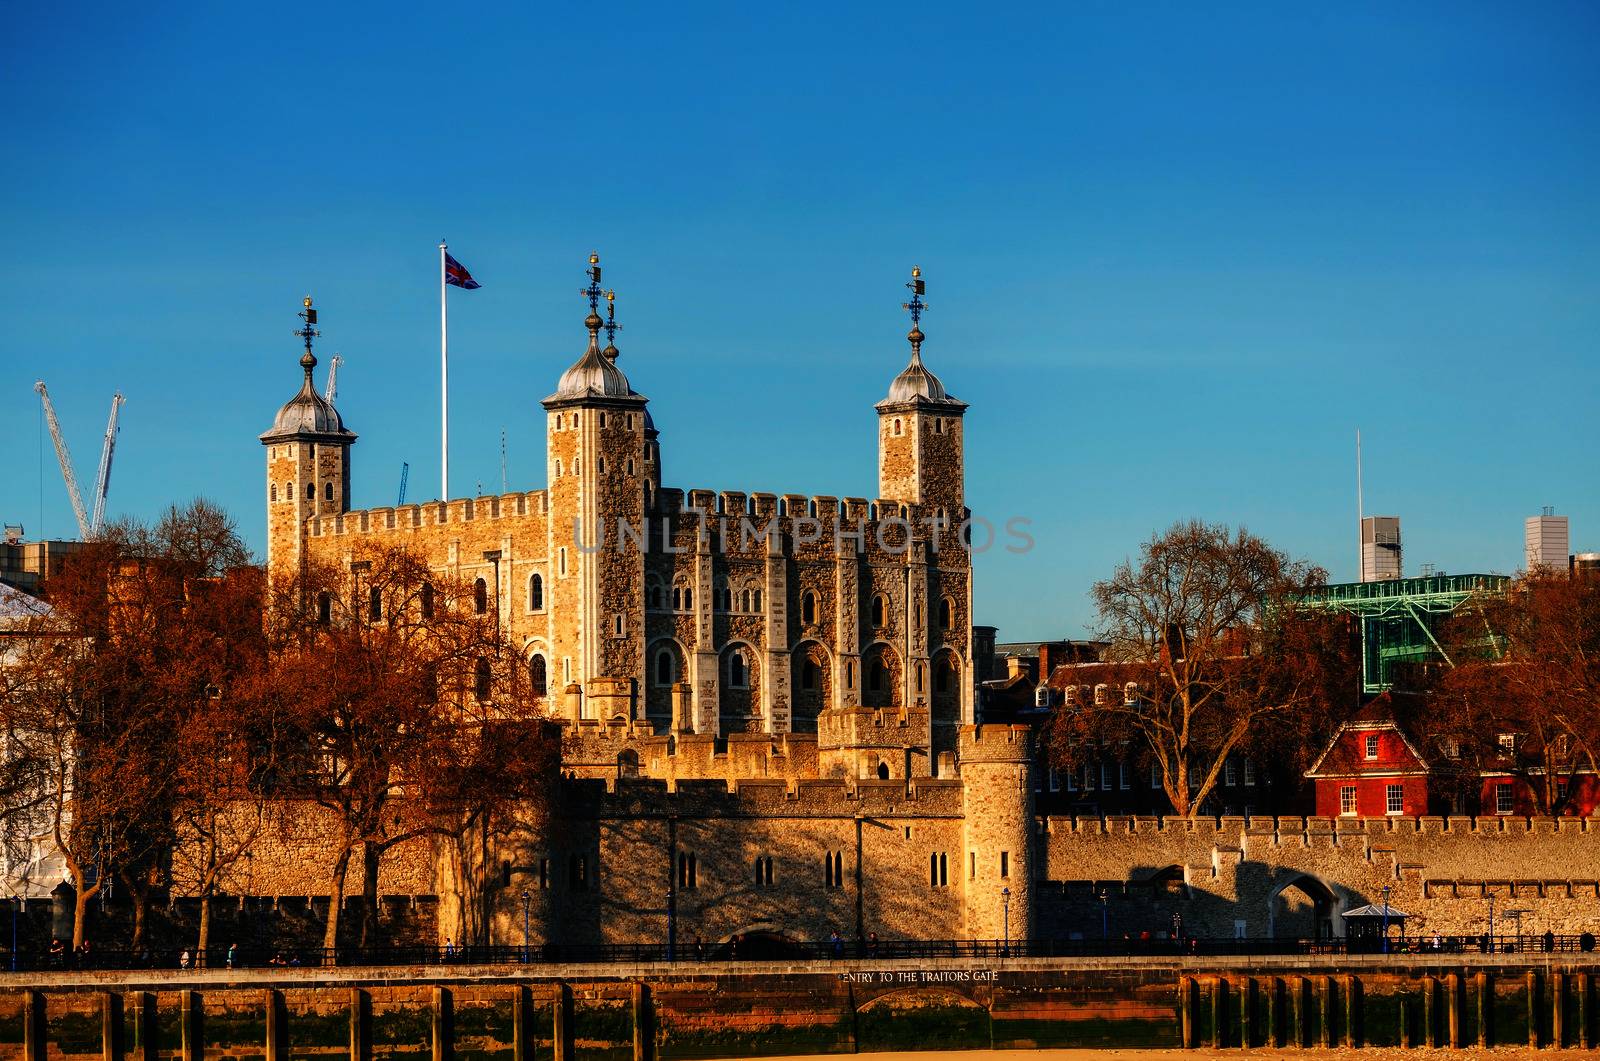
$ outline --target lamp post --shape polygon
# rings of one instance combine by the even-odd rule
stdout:
[[[1382,915],[1382,953],[1388,953],[1389,945],[1387,932],[1389,919],[1389,902],[1390,886],[1385,885],[1381,890],[1383,908]]]
[[[1102,937],[1103,941],[1109,941],[1108,906],[1108,897],[1105,889],[1101,889],[1098,894],[1098,898],[1101,906],[1102,916]]]
[[[1181,939],[1182,933],[1182,919],[1180,913],[1174,912],[1172,916],[1172,937],[1175,941]]]
[[[1004,940],[1002,957],[1009,957],[1009,906],[1010,890],[1007,886],[1002,889],[1003,911]]]
[[[531,897],[529,891],[525,889],[521,894],[523,911],[523,935],[522,962],[526,965],[529,961],[529,938],[530,904]]]

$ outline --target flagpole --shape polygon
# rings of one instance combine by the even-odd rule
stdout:
[[[446,268],[446,243],[442,239],[439,245],[440,263],[441,356],[441,501],[449,501],[448,476],[448,366]]]

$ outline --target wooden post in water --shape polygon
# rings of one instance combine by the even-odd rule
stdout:
[[[1185,1049],[1192,1049],[1197,1045],[1194,1015],[1196,1004],[1196,984],[1193,978],[1183,974],[1179,979],[1178,984],[1180,1046]]]
[[[1278,977],[1271,977],[1266,981],[1267,1000],[1266,998],[1267,1020],[1266,1038],[1268,1046],[1275,1049],[1283,1045],[1282,1025],[1283,1019],[1283,1003],[1284,981]]]
[[[633,1032],[633,1061],[649,1061],[649,1045],[652,1038],[650,1024],[648,992],[644,983],[636,980],[632,983],[631,1000]]]
[[[451,1017],[451,997],[449,989],[441,986],[436,986],[433,990],[432,1003],[432,1033],[431,1037],[432,1061],[453,1061],[453,1031]]]
[[[134,1024],[134,1038],[132,1053],[133,1061],[156,1061],[156,1029],[155,1024],[156,1012],[154,995],[147,991],[136,991],[131,994],[130,1000],[133,1006]],[[275,1057],[269,1052],[265,1061],[278,1061]]]
[[[264,993],[265,1025],[265,1061],[282,1061],[285,1055],[286,1038],[283,1023],[283,1008],[279,991],[269,987]]]
[[[1227,981],[1220,975],[1212,980],[1211,1007],[1211,1048],[1219,1048],[1223,1045],[1226,1008]]]
[[[180,992],[180,1037],[182,1061],[203,1061],[204,1047],[200,1039],[200,1025],[198,1009],[200,1002],[199,992],[191,989],[186,989]]]
[[[24,996],[23,1027],[24,1055],[25,1061],[46,1061],[46,1014],[44,994],[37,990],[27,990]]]
[[[1253,977],[1247,977],[1240,985],[1238,1004],[1239,1008],[1239,1048],[1247,1050],[1252,1046],[1252,1022],[1257,996],[1257,980]]]
[[[570,988],[565,982],[557,985],[557,994],[554,1005],[553,1028],[553,1049],[555,1061],[571,1061],[573,1056],[570,1038],[570,1015],[571,999]]]
[[[1579,972],[1577,979],[1577,1002],[1576,1017],[1579,1048],[1588,1049],[1591,1042],[1589,1034],[1590,1019],[1589,1012],[1589,1000],[1591,989],[1591,978],[1589,972]]]
[[[1528,1034],[1528,1044],[1530,1048],[1538,1048],[1540,1042],[1539,1027],[1540,1016],[1539,993],[1539,979],[1537,971],[1530,969],[1525,973],[1525,987]]]
[[[371,1055],[370,1034],[370,997],[366,991],[360,988],[351,988],[349,1000],[349,1047],[350,1061],[369,1061]]]
[[[1345,1006],[1345,1025],[1344,1032],[1345,1044],[1349,1047],[1356,1047],[1360,1045],[1360,1022],[1362,999],[1361,985],[1359,979],[1351,975],[1345,977],[1342,987]]]
[[[1438,980],[1432,976],[1425,976],[1423,980],[1422,1021],[1422,1031],[1421,1040],[1423,1045],[1432,1049],[1438,1045],[1438,1016],[1437,1012],[1438,990]]]
[[[1461,975],[1457,973],[1450,973],[1445,977],[1446,1005],[1446,1015],[1448,1031],[1448,1045],[1453,1048],[1459,1048],[1462,1042],[1461,1031],[1461,1006],[1463,989]]]
[[[512,989],[513,1031],[513,1061],[533,1061],[533,1045],[531,1039],[531,1012],[529,988],[525,985],[518,985]]]
[[[1551,1045],[1559,1050],[1565,1041],[1564,1003],[1566,988],[1565,977],[1563,973],[1557,971],[1550,973],[1551,1017]]]
[[[1410,998],[1402,993],[1399,997],[1399,1043],[1402,1048],[1410,1049],[1413,1045],[1413,1038],[1411,1029],[1412,1011],[1413,1007]]]
[[[1298,1048],[1306,1046],[1310,1037],[1309,1020],[1309,998],[1310,986],[1308,977],[1300,976],[1295,978],[1292,1003],[1292,1032],[1289,1045]]]
[[[122,1055],[121,1044],[121,996],[109,991],[101,992],[101,1061],[120,1061]]]
[[[1325,975],[1318,978],[1319,1011],[1318,1040],[1320,1046],[1325,1049],[1330,1048],[1333,1044],[1333,985],[1331,977]]]

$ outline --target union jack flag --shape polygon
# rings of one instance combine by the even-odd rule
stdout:
[[[476,289],[481,287],[465,267],[446,252],[445,257],[445,284],[466,289]]]

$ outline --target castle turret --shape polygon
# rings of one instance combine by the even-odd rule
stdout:
[[[905,307],[911,314],[913,323],[907,337],[911,347],[911,361],[891,383],[887,397],[875,405],[879,415],[879,498],[945,509],[952,526],[962,522],[964,502],[962,420],[967,404],[948,394],[939,378],[924,365],[919,351],[925,337],[920,328],[920,317],[926,306],[921,297],[926,288],[919,268],[913,268],[912,281],[907,285],[914,293]]]
[[[346,429],[334,405],[317,392],[312,379],[317,360],[312,351],[313,339],[320,335],[311,297],[307,296],[300,316],[305,324],[295,333],[304,340],[304,352],[299,361],[304,374],[301,390],[279,410],[271,428],[258,437],[267,450],[267,570],[298,571],[303,560],[307,521],[312,518],[342,514],[350,509],[350,446],[358,437]]]
[[[542,402],[547,411],[549,523],[553,611],[576,619],[554,628],[552,649],[561,681],[582,684],[582,714],[589,719],[635,718],[638,682],[643,673],[643,556],[638,535],[643,533],[647,399],[634,391],[616,363],[614,293],[601,291],[599,255],[590,255],[589,284],[582,292],[589,302],[587,350],[561,377],[556,391]],[[599,298],[607,298],[609,321],[598,316]],[[597,338],[604,327],[609,341],[603,350]]]
[[[1030,889],[1032,879],[1034,818],[1033,795],[1029,777],[1031,754],[1031,732],[1028,726],[989,725],[961,727],[959,738],[960,777],[963,783],[963,824],[967,862],[962,875],[965,885],[966,926],[968,938],[1026,940],[1032,931]]]

